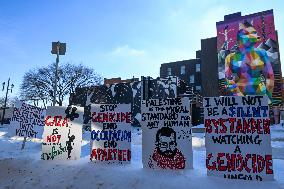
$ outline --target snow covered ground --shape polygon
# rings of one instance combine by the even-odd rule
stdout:
[[[142,168],[142,135],[141,130],[133,129],[132,146],[132,162],[128,165],[121,165],[117,166],[111,165],[100,165],[90,162],[89,157],[90,148],[89,143],[90,134],[86,131],[83,135],[82,152],[80,160],[58,161],[44,161],[40,160],[41,150],[41,140],[33,139],[28,139],[25,149],[21,151],[21,146],[23,139],[22,137],[7,137],[7,128],[0,128],[0,188],[54,188],[112,188],[149,188],[153,189],[158,188],[164,189],[171,188],[185,188],[190,189],[209,188],[223,189],[227,188],[234,189],[251,189],[255,188],[262,189],[273,189],[280,188],[284,189],[284,128],[279,125],[275,125],[271,127],[272,135],[273,157],[275,181],[267,182],[236,181],[213,177],[206,176],[205,157],[205,146],[204,133],[193,133],[193,145],[194,169],[183,171],[155,171]]]

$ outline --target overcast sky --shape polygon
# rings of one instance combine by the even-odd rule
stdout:
[[[280,53],[284,54],[284,0],[253,0],[249,1],[243,0],[236,1],[204,0],[97,0],[51,0],[47,1],[35,0],[8,0],[0,2],[0,84],[10,77],[15,86],[14,96],[19,93],[19,88],[24,73],[31,69],[47,65],[55,61],[55,56],[50,53],[52,41],[67,42],[67,50],[66,55],[60,57],[60,64],[68,62],[76,64],[81,63],[93,68],[104,77],[108,78],[117,77],[127,78],[145,76],[158,77],[160,64],[173,61],[195,58],[195,51],[200,49],[200,39],[216,36],[216,22],[223,20],[224,15],[241,11],[243,15],[271,9],[274,10],[276,28],[279,32]],[[0,92],[0,96],[4,96],[4,92]]]

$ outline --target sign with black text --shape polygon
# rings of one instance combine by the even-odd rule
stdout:
[[[12,136],[18,136],[34,138],[42,138],[44,123],[45,110],[34,106],[32,106],[21,101],[17,101],[16,106],[14,109],[9,128],[9,135]]]
[[[189,98],[170,98],[168,99],[156,99],[142,100],[141,113],[142,129],[143,133],[142,138],[142,159],[144,168],[159,169],[167,169],[171,170],[193,168],[192,138],[190,106]]]

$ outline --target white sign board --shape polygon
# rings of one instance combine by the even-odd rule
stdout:
[[[47,108],[47,110],[45,119],[45,123],[43,137],[42,152],[41,159],[46,160],[58,160],[75,159],[79,159],[81,154],[82,130],[83,118],[84,108],[82,107],[71,106],[65,107],[55,106],[51,106]]]
[[[191,124],[190,107],[190,102],[188,98],[172,98],[170,99],[156,99],[142,100],[141,112],[142,118],[142,152],[143,167],[155,169],[185,169],[193,167],[192,138]]]
[[[9,128],[9,135],[12,136],[18,136],[36,138],[42,138],[44,123],[45,110],[34,106],[32,106],[20,101],[17,102],[17,107],[15,108],[14,109]]]
[[[270,130],[270,125],[268,101],[267,96],[228,96],[224,97],[208,97],[203,99],[204,113],[204,122],[206,133],[206,157],[207,174],[211,176],[219,176],[227,179],[250,180],[262,181],[265,180],[273,180],[272,154]]]
[[[130,163],[131,159],[131,104],[92,104],[91,107],[92,118],[91,131],[91,155],[90,160],[96,162],[112,163],[119,164]]]

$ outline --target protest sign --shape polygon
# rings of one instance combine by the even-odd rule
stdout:
[[[91,161],[98,162],[123,164],[124,163],[130,163],[131,159],[131,104],[92,104],[91,109],[92,114],[91,137],[91,155],[90,157]]]
[[[36,138],[42,138],[43,131],[44,125],[44,120],[45,110],[25,103],[20,101],[19,100],[16,104],[16,108],[14,108],[13,114],[9,128],[9,135],[12,136],[18,136]]]
[[[260,181],[273,179],[272,154],[270,132],[270,125],[268,101],[267,96],[226,96],[222,97],[206,97],[203,99],[204,113],[204,122],[206,134],[206,165],[208,175],[223,177],[229,179],[256,180]]]
[[[142,153],[143,167],[155,169],[183,169],[192,168],[193,159],[192,156],[192,135],[191,126],[190,103],[188,98],[170,98],[168,99],[151,99],[142,101],[142,129],[143,133],[142,138]]]
[[[69,106],[67,107],[51,106],[47,108],[45,120],[45,124],[43,136],[42,152],[41,159],[46,160],[53,160],[57,159],[61,160],[68,159],[79,159],[81,154],[82,131],[83,117],[84,112],[83,107]]]

